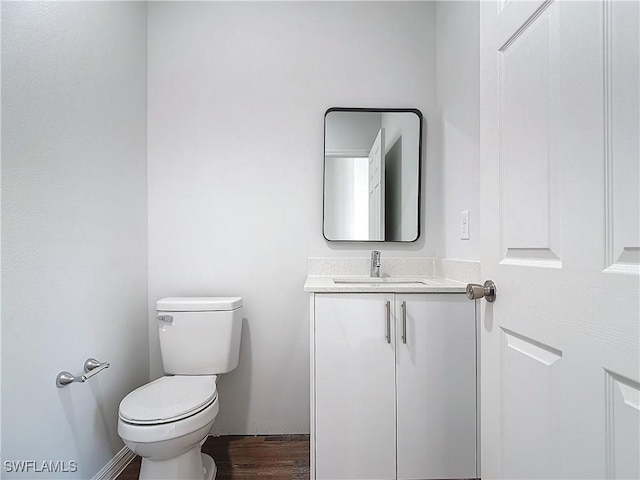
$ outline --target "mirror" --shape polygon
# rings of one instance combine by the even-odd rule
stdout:
[[[323,214],[323,235],[329,241],[369,241],[414,242],[419,236],[422,118],[421,111],[414,109],[381,109],[331,108],[325,112]]]

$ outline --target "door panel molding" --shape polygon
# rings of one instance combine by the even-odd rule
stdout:
[[[640,383],[605,369],[606,385],[606,398],[605,402],[606,420],[606,479],[629,478],[640,478],[640,468],[637,461],[637,453],[640,449]]]
[[[562,352],[542,343],[501,327],[501,380],[500,384],[502,431],[502,478],[562,478],[561,448],[559,448],[560,430],[562,425],[559,398],[562,381],[563,364],[557,360],[562,359]]]
[[[603,57],[604,79],[603,85],[604,117],[605,207],[605,271],[611,273],[640,274],[640,221],[634,207],[640,203],[640,168],[637,161],[640,156],[640,108],[637,93],[640,89],[640,69],[638,59],[640,55],[639,38],[640,23],[639,6],[638,2],[620,2],[604,1],[603,6]]]
[[[498,120],[500,128],[499,146],[500,236],[502,258],[501,263],[515,265],[561,268],[560,195],[560,158],[557,152],[557,114],[559,110],[559,87],[553,79],[557,78],[559,41],[557,20],[558,14],[557,8],[549,9],[553,0],[543,3],[508,40],[498,51]]]
[[[542,363],[545,365],[550,366],[554,363],[562,358],[562,351],[517,333],[501,327],[503,339],[503,346],[508,347]]]
[[[524,23],[498,50],[500,52],[505,52],[544,12],[555,0],[546,0]],[[501,11],[508,5],[509,0],[501,2]]]

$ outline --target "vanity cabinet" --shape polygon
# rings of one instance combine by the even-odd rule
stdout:
[[[393,344],[387,342],[387,332],[393,338],[386,314],[394,301],[393,294],[315,294],[315,466],[316,478],[325,480],[352,479],[394,479],[396,472],[395,397],[395,365]]]
[[[400,294],[384,293],[367,294],[317,293],[312,296],[312,477],[321,480],[358,479],[432,479],[475,478],[477,434],[475,305],[462,294]]]

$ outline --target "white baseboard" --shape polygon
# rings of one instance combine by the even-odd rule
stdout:
[[[137,455],[125,446],[94,476],[92,480],[116,480],[117,477]]]

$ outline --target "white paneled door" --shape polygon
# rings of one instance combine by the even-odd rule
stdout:
[[[639,274],[640,270],[639,49],[640,3],[636,1],[555,1],[535,2],[500,0],[481,3],[482,273],[497,284],[497,297],[494,304],[481,301],[481,478],[536,479],[567,478],[640,478],[640,355]]]

